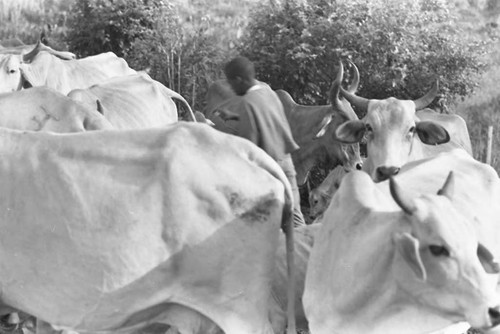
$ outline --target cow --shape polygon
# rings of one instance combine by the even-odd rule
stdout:
[[[312,334],[331,333],[399,333],[426,333],[443,328],[457,321],[466,320],[474,327],[485,329],[491,328],[500,323],[500,315],[496,290],[499,268],[488,248],[481,243],[473,222],[473,214],[457,210],[454,203],[454,179],[461,179],[451,172],[438,193],[422,193],[417,195],[406,190],[406,184],[398,179],[390,178],[389,182],[375,183],[367,173],[354,171],[346,175],[330,206],[323,216],[322,227],[316,234],[308,265],[303,299],[305,312]]]
[[[338,93],[343,76],[343,67],[340,63],[340,69],[330,91],[331,105],[317,106],[306,106],[297,104],[285,90],[277,90],[276,92],[281,101],[294,138],[300,149],[292,153],[292,156],[297,174],[297,183],[302,186],[307,180],[310,169],[320,160],[328,159],[332,168],[339,164],[343,165],[347,170],[354,169],[361,169],[362,165],[358,145],[345,145],[336,140],[334,133],[337,126],[346,121],[358,119],[348,102],[339,97]],[[207,106],[204,114],[215,123],[217,128],[229,133],[234,133],[230,123],[237,121],[233,115],[224,115],[226,120],[212,115],[224,109],[232,109],[227,107],[239,101],[225,80],[220,80],[211,85],[207,94]],[[349,91],[354,90],[351,85]],[[266,84],[261,82],[259,84]]]
[[[297,329],[308,330],[308,324],[304,312],[301,301],[304,288],[304,284],[308,260],[314,241],[314,236],[319,229],[319,224],[301,226],[294,229],[294,274],[296,286],[295,295],[295,317]],[[284,333],[286,326],[286,306],[288,303],[286,287],[288,283],[286,238],[285,234],[280,233],[280,238],[278,246],[278,250],[275,259],[275,270],[273,274],[271,296],[269,303],[268,315],[273,329],[273,333]],[[168,334],[223,334],[223,331],[212,321],[205,316],[194,310],[180,305],[172,305],[169,310],[169,317],[175,320],[175,326],[170,328],[165,332]]]
[[[112,125],[105,119],[103,115],[93,108],[89,108],[48,87],[35,87],[25,90],[0,94],[0,127],[21,130],[63,133],[89,131],[96,130],[113,129]],[[17,322],[19,318],[16,313],[12,313],[8,322]]]
[[[42,50],[38,46],[25,55],[0,55],[0,88],[0,92],[6,92],[19,90],[23,87],[40,86],[44,85],[52,88],[66,95],[73,89],[86,88],[92,85],[113,77],[131,74],[135,74],[137,72],[130,68],[124,59],[117,57],[114,53],[110,52],[105,53],[80,59],[76,59],[64,60],[48,52]]]
[[[432,156],[440,153],[452,150],[456,148],[460,148],[466,151],[469,155],[473,156],[472,145],[466,122],[462,117],[456,114],[445,114],[439,113],[434,110],[427,108],[416,111],[417,118],[421,121],[430,121],[438,124],[444,127],[450,136],[450,142],[439,145],[427,145],[423,146],[424,157]]]
[[[191,121],[195,121],[195,117],[191,108],[185,99],[179,94],[171,90],[145,73],[139,73],[130,75],[111,78],[107,80],[84,89],[76,89],[69,92],[68,96],[73,99],[84,103],[90,106],[95,105],[95,101],[99,100],[103,108],[103,114],[116,129],[135,129],[151,127],[161,127],[178,121],[178,116],[177,107],[173,99],[179,100],[182,102]]]
[[[455,187],[456,189],[453,203],[456,209],[466,214],[473,214],[472,221],[474,222],[479,241],[488,248],[496,259],[500,259],[500,236],[498,226],[498,218],[500,214],[500,209],[497,204],[500,199],[500,182],[497,172],[489,165],[476,160],[465,149],[458,148],[424,159],[410,162],[403,166],[398,176],[398,180],[406,186],[408,190],[416,194],[428,191],[435,192],[438,188],[438,179],[444,178],[449,170],[453,170],[457,180]],[[471,327],[467,324],[459,324],[455,327],[448,328],[446,333],[460,334],[464,333],[466,328]],[[499,332],[500,328],[496,328],[494,332]]]
[[[130,332],[155,322],[176,325],[168,314],[170,306],[179,305],[195,310],[211,320],[227,333],[273,333],[266,314],[280,225],[285,226],[288,264],[293,263],[293,232],[291,221],[292,196],[290,186],[278,165],[260,149],[245,140],[218,132],[205,125],[181,122],[163,128],[119,131],[96,131],[73,134],[57,134],[0,129],[3,160],[0,169],[3,199],[0,203],[2,234],[0,263],[3,269],[0,275],[2,290],[1,305],[31,314],[60,328],[83,332]],[[289,267],[289,300],[293,300],[293,268]],[[295,333],[291,315],[287,333]]]
[[[462,213],[471,215],[475,225],[480,242],[489,248],[495,256],[500,259],[500,233],[498,227],[498,217],[500,217],[500,209],[497,204],[500,199],[500,180],[496,171],[489,165],[476,160],[464,150],[459,148],[450,151],[441,153],[435,156],[411,162],[403,166],[397,177],[399,181],[405,185],[408,190],[416,194],[437,191],[438,185],[437,179],[446,177],[447,173],[452,169],[456,177],[456,195],[452,203]]]
[[[312,220],[314,220],[323,214],[329,205],[332,198],[340,186],[342,179],[347,173],[343,166],[339,165],[329,172],[325,179],[321,183],[320,185],[313,189],[309,193],[309,202],[310,208],[309,215]]]
[[[112,129],[112,125],[96,109],[96,107],[88,107],[78,102],[74,101],[66,96],[48,87],[34,87],[26,90],[0,94],[0,127],[22,130],[39,131],[47,131],[63,133],[70,132],[77,132],[93,130]],[[98,105],[95,100],[94,106]]]
[[[366,115],[360,120],[347,121],[336,129],[336,135],[339,140],[345,143],[358,143],[365,137],[367,148],[367,158],[362,169],[369,173],[375,181],[382,181],[393,175],[397,174],[402,166],[409,161],[417,160],[459,147],[471,152],[467,128],[464,120],[459,115],[439,115],[430,113],[428,109],[421,113],[416,111],[423,109],[432,102],[437,95],[438,87],[436,82],[425,95],[415,100],[400,100],[393,97],[381,100],[363,98],[341,88],[341,95],[357,108],[359,112]],[[450,134],[460,137],[456,142]]]
[[[440,153],[452,150],[455,148],[463,148],[468,154],[472,156],[472,146],[466,124],[463,118],[457,115],[449,114],[440,114],[428,108],[416,112],[417,118],[421,121],[430,121],[435,122],[443,126],[447,131],[452,139],[449,143],[440,145],[429,145],[423,146],[423,157],[430,157]],[[340,184],[342,177],[345,175],[346,171],[339,167],[335,167],[328,175],[318,187],[314,189],[309,193],[310,217],[313,219],[322,214],[328,206],[330,201]],[[412,159],[416,159],[416,156],[412,156]]]

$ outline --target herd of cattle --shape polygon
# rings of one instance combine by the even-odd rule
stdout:
[[[331,105],[299,106],[286,91],[277,90],[294,137],[301,148],[292,154],[299,184],[304,184],[313,165],[327,160],[333,169],[323,184],[309,195],[315,219],[313,224],[293,229],[291,222],[292,197],[289,182],[275,161],[252,143],[231,134],[238,117],[227,112],[239,99],[222,79],[209,87],[204,113],[194,112],[182,96],[133,68],[111,52],[80,59],[68,52],[57,51],[39,42],[35,45],[0,46],[0,185],[3,194],[0,201],[0,314],[26,313],[37,318],[37,333],[71,329],[81,333],[138,332],[153,324],[165,324],[167,333],[195,334],[238,333],[245,334],[296,333],[296,326],[314,334],[463,333],[469,326],[493,333],[500,322],[500,299],[497,290],[500,268],[500,178],[491,167],[473,159],[466,123],[459,116],[438,114],[426,107],[437,95],[437,85],[417,101],[395,99],[369,100],[355,95],[360,76],[354,66],[354,82],[345,90],[341,85],[344,70],[341,64],[330,92]],[[366,141],[367,157],[362,161],[358,143]],[[183,112],[178,110],[174,100],[181,101]]]

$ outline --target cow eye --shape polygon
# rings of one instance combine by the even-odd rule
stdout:
[[[374,131],[373,130],[370,124],[365,124],[365,130],[368,132]]]
[[[416,128],[417,127],[413,126],[409,129],[409,133],[411,133],[411,134],[415,133],[416,129]]]
[[[13,74],[17,71],[14,69],[10,69],[9,72],[11,74]]]
[[[429,249],[432,255],[437,256],[443,256],[447,257],[451,255],[450,254],[447,248],[443,246],[435,245],[431,245],[430,244]]]

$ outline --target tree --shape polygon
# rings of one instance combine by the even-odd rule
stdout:
[[[459,29],[454,26],[454,19],[445,0],[425,0],[411,1],[389,0],[317,0],[301,1],[289,0],[277,5],[262,6],[252,13],[246,36],[240,49],[241,53],[255,61],[259,78],[270,83],[274,89],[281,88],[287,90],[299,101],[305,103],[325,103],[328,90],[334,76],[334,66],[341,60],[351,59],[361,71],[361,84],[358,94],[368,98],[383,98],[393,96],[403,99],[414,99],[424,94],[437,78],[440,83],[440,93],[446,97],[434,103],[446,107],[448,100],[458,96],[465,96],[471,93],[484,66],[479,60],[484,51],[485,44],[464,42]]]

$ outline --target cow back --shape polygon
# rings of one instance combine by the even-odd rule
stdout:
[[[176,93],[167,88],[159,82],[152,79],[145,74],[133,74],[130,75],[112,78],[88,88],[71,91],[68,96],[78,101],[81,101],[91,106],[94,105],[96,100],[100,101],[103,107],[103,111],[104,115],[116,129],[135,129],[153,127],[160,127],[177,122],[178,117],[177,108],[172,98]]]
[[[95,84],[102,82],[109,78],[137,73],[136,71],[130,68],[124,59],[118,57],[112,52],[105,53],[80,59],[63,60],[47,52],[39,52],[31,62],[26,64],[22,64],[21,68],[25,80],[32,86],[39,86],[44,85],[52,88],[66,95],[73,89],[83,89]]]

